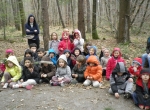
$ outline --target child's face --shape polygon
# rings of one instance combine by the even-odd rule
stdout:
[[[69,35],[69,30],[68,29],[64,29],[63,33],[64,32],[68,37]]]
[[[15,65],[10,61],[7,62],[9,68],[13,67]]]
[[[49,65],[47,63],[43,63],[43,66],[47,67]]]
[[[109,50],[105,50],[104,52],[104,56],[108,57],[110,55]]]
[[[124,74],[121,72],[117,72],[118,75],[121,76]]]
[[[71,53],[67,52],[65,54],[67,58],[71,55],[69,54]]]
[[[118,57],[120,53],[118,52],[120,51],[115,51],[114,53],[114,57]]]
[[[138,64],[134,62],[133,65],[134,67],[138,68],[140,66]]]
[[[56,33],[53,33],[52,36],[52,40],[56,40],[57,38],[57,37]]]
[[[31,47],[30,50],[35,53],[37,49],[36,47]]]
[[[77,32],[75,35],[76,40],[77,39],[79,38],[79,34]]]
[[[104,52],[105,48],[103,45],[101,48],[102,52]]]
[[[43,57],[44,56],[44,52],[40,51],[39,53],[38,51],[38,57]]]
[[[82,66],[82,63],[78,61],[76,61],[76,64],[80,66],[81,64]]]
[[[31,57],[31,55],[27,53],[25,56],[27,57]]]
[[[79,50],[75,50],[74,53],[77,57],[80,53],[80,51]]]
[[[150,76],[150,75],[146,74],[142,74],[141,76],[142,80],[147,81],[149,80]]]
[[[89,51],[90,56],[91,55],[94,55],[94,49],[92,47]]]
[[[87,45],[86,48],[88,49],[92,46],[89,45]]]
[[[28,67],[31,65],[31,61],[30,60],[26,60],[25,62],[25,66]]]
[[[64,60],[60,59],[59,60],[59,65],[60,67],[64,67],[65,63]]]
[[[68,35],[65,33],[63,37],[64,39],[68,39]]]
[[[54,53],[50,53],[49,56],[50,58],[54,57]]]
[[[89,63],[89,67],[90,65],[91,67],[96,65],[93,63]]]

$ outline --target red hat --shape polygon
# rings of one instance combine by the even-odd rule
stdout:
[[[13,50],[12,49],[8,49],[4,52],[9,53],[13,53]]]
[[[142,64],[142,59],[137,57],[135,59],[134,57],[133,63],[136,63],[141,66]]]

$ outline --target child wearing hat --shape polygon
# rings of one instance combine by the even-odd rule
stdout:
[[[118,62],[116,65],[116,66],[113,71],[110,77],[110,85],[111,87],[108,92],[111,94],[114,94],[115,97],[118,98],[121,96],[118,94],[124,94],[125,92],[124,98],[130,98],[131,92],[132,94],[133,80],[131,76],[130,78],[130,75],[126,69],[124,63],[122,62]]]
[[[140,78],[139,76],[136,82],[136,88],[132,95],[133,97],[133,98],[135,105],[137,105],[140,109],[144,109],[146,110],[150,109],[150,72],[149,68],[143,68],[140,73]]]

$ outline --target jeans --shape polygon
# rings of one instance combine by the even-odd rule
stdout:
[[[149,55],[146,53],[142,55],[142,67],[146,66],[145,65],[146,60],[148,60],[148,64],[150,69],[150,55]]]

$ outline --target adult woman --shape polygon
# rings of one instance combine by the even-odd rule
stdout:
[[[38,49],[40,44],[39,35],[39,29],[34,16],[33,15],[29,15],[27,22],[25,25],[25,28],[26,34],[28,37],[28,45],[32,44],[30,43],[35,43],[37,45],[37,49]]]

